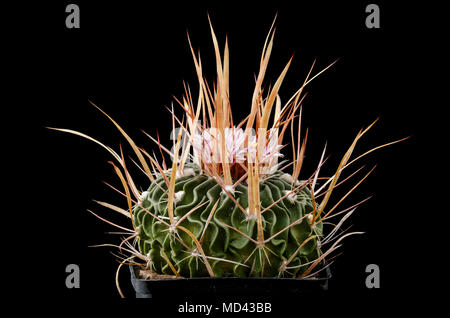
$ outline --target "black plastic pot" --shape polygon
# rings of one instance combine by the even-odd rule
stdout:
[[[318,278],[304,278],[300,279],[290,278],[273,278],[269,277],[259,278],[238,278],[234,277],[218,278],[208,278],[210,277],[198,278],[164,279],[150,280],[136,278],[136,268],[130,265],[131,278],[132,284],[136,293],[136,298],[149,298],[172,294],[175,290],[178,295],[188,295],[192,296],[199,295],[259,295],[257,296],[284,294],[294,294],[324,291],[328,289],[328,281],[331,277],[331,272],[329,267],[323,270]]]

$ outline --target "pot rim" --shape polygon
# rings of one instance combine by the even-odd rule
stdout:
[[[324,266],[321,270],[321,274],[319,277],[299,278],[293,278],[271,277],[236,277],[232,276],[228,277],[197,277],[187,278],[183,277],[179,278],[169,278],[153,279],[149,279],[137,278],[135,270],[138,266],[134,265],[129,265],[129,267],[133,280],[140,282],[171,281],[220,281],[228,280],[241,281],[256,281],[260,280],[279,281],[313,281],[315,282],[328,281],[332,276],[330,268],[330,264]],[[327,273],[324,276],[323,272]]]

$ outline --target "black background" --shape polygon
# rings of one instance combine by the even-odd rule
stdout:
[[[19,209],[31,230],[21,245],[34,262],[35,280],[45,297],[70,302],[75,299],[112,299],[114,304],[120,301],[113,281],[117,264],[110,248],[88,248],[95,243],[118,243],[119,237],[104,233],[114,230],[85,211],[90,209],[116,222],[127,222],[95,204],[92,199],[124,205],[125,201],[104,185],[102,181],[121,186],[107,161],[113,159],[102,148],[82,138],[48,130],[44,127],[69,128],[83,132],[118,150],[121,144],[130,156],[133,152],[111,122],[87,101],[93,101],[119,122],[137,144],[152,150],[157,149],[140,130],[153,134],[158,130],[164,144],[170,145],[170,115],[165,107],[183,95],[183,80],[190,83],[195,98],[197,91],[196,75],[186,36],[188,30],[195,50],[200,49],[206,75],[210,81],[214,78],[215,63],[207,16],[208,12],[222,48],[228,35],[230,50],[230,92],[234,118],[241,119],[248,113],[262,47],[274,17],[278,13],[274,46],[265,84],[272,85],[293,53],[294,59],[279,95],[285,102],[301,84],[316,57],[316,72],[339,58],[336,64],[307,88],[308,95],[303,106],[303,127],[309,127],[309,137],[303,177],[313,173],[325,141],[331,156],[323,173],[330,175],[358,131],[380,116],[379,121],[357,146],[355,154],[360,154],[374,146],[410,135],[410,140],[373,153],[361,161],[368,169],[377,164],[377,168],[347,202],[347,206],[369,196],[374,196],[350,218],[353,229],[367,234],[347,238],[342,254],[333,265],[329,293],[319,296],[325,303],[337,299],[340,305],[361,302],[372,306],[381,302],[397,303],[399,295],[419,291],[426,277],[417,274],[425,267],[423,248],[426,227],[419,229],[418,221],[428,205],[419,199],[425,179],[420,153],[425,118],[419,109],[424,99],[421,72],[427,66],[420,50],[432,40],[422,29],[426,24],[420,17],[427,14],[425,9],[391,5],[383,1],[376,1],[381,10],[381,29],[369,29],[365,27],[367,1],[352,1],[336,4],[320,1],[313,5],[302,2],[272,5],[233,3],[219,6],[169,3],[156,6],[149,2],[101,2],[75,1],[81,8],[81,29],[66,29],[65,24],[67,0],[56,4],[47,4],[39,8],[45,19],[38,15],[31,18],[32,29],[27,40],[14,39],[24,45],[25,67],[29,73],[18,80],[31,86],[25,93],[17,95],[18,102],[27,100],[33,133],[25,142],[27,152],[33,156],[33,209]],[[374,263],[381,268],[381,289],[370,290],[365,287],[365,266]],[[65,288],[65,267],[73,262],[81,268],[81,289]],[[120,281],[126,296],[133,297],[127,269],[123,269]],[[147,186],[146,179],[139,176],[143,189]],[[166,312],[174,312],[176,307],[168,306]],[[347,189],[358,180],[352,178]]]

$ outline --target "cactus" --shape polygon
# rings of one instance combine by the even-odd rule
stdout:
[[[160,159],[137,146],[120,125],[98,107],[113,123],[126,139],[136,155],[140,169],[148,177],[150,185],[136,185],[128,168],[123,154],[82,133],[67,129],[53,129],[78,135],[98,143],[112,155],[117,163],[111,163],[123,189],[116,189],[126,200],[126,206],[122,207],[99,201],[97,203],[129,218],[131,229],[106,221],[129,234],[119,245],[108,244],[119,248],[121,264],[133,264],[140,267],[142,277],[157,278],[166,277],[290,277],[299,278],[315,276],[330,263],[326,262],[340,246],[343,239],[358,232],[346,233],[340,229],[344,223],[364,200],[345,208],[340,206],[358,186],[369,176],[373,169],[367,173],[341,197],[333,202],[335,189],[356,175],[361,168],[341,179],[351,165],[373,151],[406,139],[398,140],[375,147],[352,159],[356,144],[375,122],[357,134],[330,177],[319,177],[324,162],[325,146],[315,171],[309,175],[302,170],[308,133],[301,135],[303,90],[311,81],[333,64],[311,77],[312,67],[304,83],[283,106],[278,91],[291,62],[290,60],[274,84],[266,91],[262,85],[273,44],[273,28],[269,32],[263,50],[249,115],[235,126],[230,104],[228,81],[229,67],[227,42],[221,57],[217,39],[211,25],[211,30],[216,56],[217,82],[209,86],[204,79],[200,57],[191,49],[199,83],[198,99],[193,99],[189,89],[180,103],[184,120],[180,120],[172,109],[172,122],[174,145],[171,151],[149,134],[150,139],[155,142],[161,155]],[[291,133],[292,161],[278,161],[286,132]],[[180,123],[181,129],[176,137],[174,123]],[[168,168],[164,154],[169,155],[172,163]],[[148,189],[142,192],[137,189]]]
[[[205,254],[215,258],[210,261],[214,276],[276,276],[280,274],[279,269],[292,256],[291,266],[309,263],[316,259],[320,253],[316,237],[322,235],[322,225],[319,221],[313,228],[306,216],[313,211],[313,201],[310,190],[306,187],[284,198],[284,194],[292,191],[292,184],[288,182],[290,175],[277,171],[267,180],[263,180],[259,185],[262,211],[266,210],[262,215],[264,237],[271,237],[293,222],[302,219],[302,221],[278,235],[268,243],[263,255],[255,251],[255,245],[246,237],[224,225],[229,224],[256,241],[257,240],[256,219],[245,215],[228,195],[233,196],[243,209],[248,209],[248,186],[240,183],[232,193],[227,194],[214,179],[193,167],[194,174],[178,177],[175,183],[175,201],[174,215],[179,220],[185,217],[181,224],[194,234],[202,244]],[[147,211],[159,216],[168,218],[168,199],[167,190],[163,177],[159,177],[144,194],[141,203],[134,208],[134,220],[139,233],[139,251],[150,258],[152,267],[158,273],[173,274],[160,250],[164,249],[171,262],[178,265],[177,272],[184,277],[192,277],[209,276],[205,266],[197,259],[199,255],[187,252],[181,244],[169,232],[166,226],[150,215]],[[179,233],[180,239],[195,252],[195,243],[186,233]],[[302,273],[306,268],[296,267],[289,276],[295,276]],[[296,249],[309,237],[312,237],[297,254]],[[216,202],[219,202],[212,218],[208,220]],[[201,207],[186,217],[190,210],[197,206]],[[263,270],[263,256],[269,265]],[[253,267],[241,265],[245,263],[251,263]],[[225,260],[236,262],[232,263]]]

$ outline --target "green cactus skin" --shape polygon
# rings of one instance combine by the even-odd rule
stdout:
[[[192,174],[176,178],[175,189],[178,197],[174,206],[174,216],[179,219],[195,207],[207,201],[209,202],[198,209],[182,221],[181,225],[190,230],[199,240],[215,202],[220,198],[220,202],[206,230],[202,245],[205,255],[247,264],[248,267],[209,258],[209,262],[216,277],[245,277],[258,276],[274,277],[280,275],[280,267],[298,248],[305,239],[312,235],[322,236],[322,225],[320,221],[312,231],[308,217],[265,244],[265,251],[255,250],[255,244],[239,233],[223,225],[223,223],[233,226],[257,241],[257,228],[255,220],[246,220],[243,212],[212,178],[199,172],[198,168],[189,165]],[[150,215],[148,211],[170,223],[168,219],[168,190],[163,178],[159,177],[144,193],[142,201],[134,207],[134,223],[139,232],[138,248],[141,253],[150,257],[152,270],[159,274],[174,275],[161,251],[163,250],[182,277],[204,277],[209,275],[200,257],[191,255],[181,243],[169,234],[168,227]],[[306,186],[293,198],[285,198],[262,214],[265,240],[313,210],[312,195]],[[283,173],[278,171],[265,180],[260,182],[261,209],[268,207],[292,189],[291,184],[282,177]],[[305,244],[290,263],[289,267],[308,263],[316,259],[321,254],[316,236]],[[243,182],[235,188],[234,198],[245,210],[248,206],[248,188]],[[177,230],[176,235],[195,251],[195,242],[183,231]],[[297,277],[309,267],[306,265],[284,272],[283,277]]]

